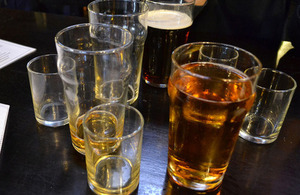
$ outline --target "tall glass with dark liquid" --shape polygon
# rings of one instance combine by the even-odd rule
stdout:
[[[199,52],[204,43],[199,42],[183,45],[176,49],[172,55],[172,70],[168,85],[168,93],[170,97],[170,116],[169,139],[168,164],[168,173],[171,179],[180,185],[193,189],[203,191],[215,188],[221,183],[230,160],[244,117],[251,107],[255,97],[255,84],[262,66],[259,60],[252,54],[242,49],[234,47],[239,52],[239,57],[234,67],[229,65],[205,61],[201,60]],[[225,44],[215,43],[211,43],[220,46]]]
[[[149,11],[147,16],[146,23],[148,27],[148,34],[146,40],[144,49],[143,66],[143,78],[147,84],[157,87],[163,88],[167,87],[168,79],[170,74],[171,66],[171,55],[173,50],[177,47],[181,45],[186,43],[188,38],[190,27],[193,24],[192,13],[194,6],[194,1],[187,2],[177,1],[159,1],[154,0],[152,1],[148,0]]]

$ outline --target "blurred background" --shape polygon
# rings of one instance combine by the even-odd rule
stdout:
[[[262,62],[264,67],[278,68],[286,56],[300,56],[300,0],[245,0],[196,0],[196,4],[201,5],[196,7],[195,12],[194,20],[189,37],[189,42],[202,41],[207,41],[222,42],[240,47],[254,53]],[[0,7],[5,8],[42,12],[72,16],[87,17],[87,5],[93,0],[0,0]],[[293,61],[289,67],[300,67],[300,62]],[[265,50],[269,50],[267,57]]]
[[[87,4],[93,0],[0,0],[0,7],[8,8],[13,9],[17,9],[29,11],[33,11],[50,13],[66,15],[75,16],[87,16]]]

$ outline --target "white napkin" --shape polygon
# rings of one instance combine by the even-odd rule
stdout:
[[[0,68],[2,68],[10,64],[27,55],[35,51],[37,49],[14,43],[0,39]]]
[[[5,104],[1,104],[0,102],[0,152],[1,154],[1,150],[4,136],[6,125],[9,109],[10,106]]]

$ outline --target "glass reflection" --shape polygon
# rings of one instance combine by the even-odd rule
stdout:
[[[163,193],[161,194],[166,195],[180,195],[184,194],[193,195],[221,195],[221,185],[217,187],[214,189],[207,191],[196,191],[180,186],[174,182],[174,181],[169,178],[169,176],[166,176],[165,185],[165,189]]]

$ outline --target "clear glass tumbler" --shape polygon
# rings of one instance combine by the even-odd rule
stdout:
[[[35,116],[36,120],[41,124],[52,127],[56,127],[65,125],[69,122],[64,96],[64,92],[62,82],[57,70],[57,54],[48,54],[46,55],[36,57],[28,62],[27,67],[32,97]]]
[[[290,76],[280,71],[268,68],[263,68],[258,80],[256,89],[257,93],[257,96],[253,105],[249,113],[247,114],[240,133],[240,137],[251,142],[259,144],[266,144],[274,142],[277,138],[279,134],[291,101],[294,93],[296,89],[297,85],[296,81]]]

